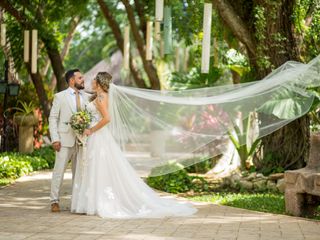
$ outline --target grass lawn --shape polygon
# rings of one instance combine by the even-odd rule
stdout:
[[[221,192],[218,192],[207,195],[188,197],[191,200],[195,201],[208,202],[229,206],[246,209],[264,212],[279,214],[285,214],[285,204],[284,195],[279,193],[233,193]],[[320,220],[320,208],[318,208],[317,216],[312,218]]]

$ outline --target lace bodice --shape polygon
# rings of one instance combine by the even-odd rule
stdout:
[[[87,103],[86,109],[91,113],[92,117],[92,121],[90,125],[92,126],[94,125],[101,120],[102,117],[100,113],[96,107],[93,101],[88,104]]]

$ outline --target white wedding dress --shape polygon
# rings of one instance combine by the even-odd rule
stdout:
[[[128,161],[106,125],[102,128],[88,137],[86,154],[83,162],[78,160],[77,170],[74,180],[72,197],[71,212],[78,213],[84,213],[90,215],[97,215],[104,218],[158,218],[170,216],[186,216],[194,214],[197,210],[189,203],[185,203],[170,199],[161,197],[143,182]],[[93,117],[92,126],[99,122],[101,116],[93,102],[88,104],[87,109],[92,113]]]

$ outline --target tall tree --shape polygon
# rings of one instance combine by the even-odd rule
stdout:
[[[81,17],[77,16],[73,18],[72,18],[70,22],[70,27],[66,37],[65,38],[63,42],[64,44],[61,53],[61,60],[64,61],[64,60],[68,54],[70,47],[72,41],[75,33],[76,29],[80,22],[80,18]],[[55,75],[53,74],[51,77],[50,85],[50,89],[53,90],[56,88],[57,83],[57,79]],[[50,66],[50,60],[48,56],[46,59],[46,63],[43,69],[42,74],[43,76],[47,76],[46,75]]]
[[[146,39],[146,29],[147,25],[146,24],[146,20],[144,8],[144,3],[139,0],[134,0],[135,9],[139,17],[139,23],[140,21],[139,27],[141,32],[143,33],[144,39]]]
[[[64,33],[60,31],[62,26],[67,24],[60,20],[65,20],[76,15],[86,1],[87,0],[80,1],[76,9],[71,0],[67,2],[62,6],[54,1],[49,1],[37,3],[33,2],[16,0],[15,2],[5,0],[0,2],[0,7],[6,11],[11,16],[20,24],[21,28],[16,38],[21,38],[22,29],[38,29],[39,38],[40,42],[39,46],[40,50],[39,61],[39,65],[42,65],[42,60],[43,52],[46,52],[48,57],[50,59],[52,70],[57,80],[58,91],[65,89],[66,83],[63,76],[65,71],[60,51],[61,40]],[[44,111],[45,117],[48,117],[50,109],[50,105],[44,85],[44,78],[39,71],[32,75],[30,69],[30,64],[25,64],[27,70],[30,74],[31,78],[36,90],[41,105]],[[17,53],[15,57],[16,61],[21,62],[22,45],[20,44],[14,48],[16,49],[20,49],[20,52],[15,50]],[[43,48],[46,51],[42,51]]]
[[[40,38],[43,42],[45,46],[48,55],[50,59],[53,70],[57,78],[58,82],[58,90],[63,90],[66,86],[65,82],[63,79],[64,69],[57,43],[53,41],[55,39],[53,34],[48,27],[42,24],[45,22],[42,14],[43,10],[39,10],[32,19],[30,18],[21,11],[17,10],[9,1],[5,0],[0,2],[0,6],[6,10],[10,14],[24,27],[31,29],[38,29]]]
[[[271,70],[289,60],[300,60],[300,54],[294,24],[294,12],[299,0],[281,0],[277,1],[261,0],[257,1],[253,0],[212,0],[213,3],[228,29],[229,28],[236,38],[246,46],[247,52],[251,65],[256,70],[255,74],[257,78],[262,78],[268,74]],[[309,122],[307,117],[302,117],[263,139],[263,148],[264,156],[269,155],[274,158],[286,159],[288,164],[287,168],[297,168],[303,166],[309,149]]]
[[[8,16],[7,21],[7,42],[5,47],[3,47],[4,54],[7,60],[15,60],[12,62],[17,63],[18,67],[22,64],[21,55],[23,49],[18,46],[23,46],[23,38],[22,29],[20,25],[11,17],[10,19]],[[35,91],[38,97],[40,105],[43,111],[45,118],[48,118],[50,110],[50,103],[48,99],[47,93],[46,93],[43,79],[39,72],[35,73],[31,73],[31,65],[28,63],[24,63],[25,69],[26,69],[35,88]],[[15,72],[17,69],[16,64],[14,64],[15,68]]]
[[[0,5],[4,10],[15,18],[24,28],[31,29],[38,29],[40,39],[43,43],[51,63],[52,69],[57,79],[57,84],[58,92],[66,88],[66,83],[63,76],[65,71],[62,59],[61,59],[59,35],[60,34],[57,30],[57,24],[62,22],[67,18],[81,13],[87,2],[86,0],[80,1],[65,1],[64,4],[59,4],[55,1],[49,1],[38,3],[27,1],[16,1],[13,3],[7,0],[0,1]]]
[[[106,3],[102,0],[97,0],[97,1],[104,16],[109,25],[116,40],[117,45],[123,55],[124,48],[123,50],[124,41],[119,25],[113,16],[112,12]],[[138,87],[143,88],[147,88],[147,87],[139,72],[134,64],[133,63],[132,58],[130,55],[129,64],[130,70],[134,79],[134,80]]]
[[[133,36],[134,39],[143,64],[144,69],[150,81],[151,87],[153,89],[160,89],[160,83],[158,75],[156,69],[151,61],[146,60],[145,46],[145,42],[143,38],[140,33],[139,28],[136,22],[134,9],[128,0],[121,0],[121,1],[124,5],[127,13],[128,21],[129,21]]]

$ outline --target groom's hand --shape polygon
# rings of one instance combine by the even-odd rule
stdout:
[[[61,148],[61,142],[55,142],[52,144],[55,151],[59,152]]]

